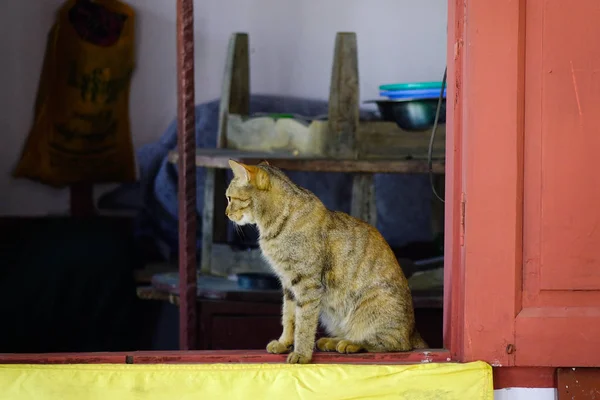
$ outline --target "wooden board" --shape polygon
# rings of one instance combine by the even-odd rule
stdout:
[[[330,87],[328,118],[328,133],[326,143],[326,154],[335,157],[357,158],[358,154],[357,149],[357,135],[359,123],[359,83],[357,41],[356,33],[350,32],[338,32],[336,37]]]
[[[360,160],[341,160],[322,157],[303,157],[284,154],[248,152],[225,149],[196,149],[196,165],[204,167],[226,169],[230,168],[228,163],[230,159],[250,164],[256,164],[264,160],[284,170],[323,172],[338,172],[387,173],[428,173],[427,159],[402,159]],[[444,174],[444,161],[436,159],[433,163],[433,173]],[[178,159],[177,151],[170,151],[169,156],[169,161],[175,163]]]
[[[358,128],[357,139],[357,143],[359,158],[372,159],[380,159],[384,158],[393,159],[407,157],[420,158],[427,158],[429,142],[431,134],[431,130],[417,131],[407,131],[398,127],[395,122],[379,121],[370,121],[368,122],[361,122]],[[440,124],[437,129],[433,149],[432,158],[438,160],[443,160],[445,157],[446,139],[446,124]]]
[[[353,178],[351,204],[351,215],[368,223],[373,226],[377,226],[377,216],[376,199],[374,175],[372,174],[355,174]]]

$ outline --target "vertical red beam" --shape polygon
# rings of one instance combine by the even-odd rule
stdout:
[[[461,361],[464,354],[462,346],[464,333],[463,319],[464,303],[464,248],[462,244],[463,230],[463,218],[462,213],[463,189],[462,184],[464,177],[462,148],[463,128],[463,66],[466,48],[464,43],[466,18],[466,2],[462,0],[448,0],[447,81],[446,154],[445,211],[445,240],[444,293],[444,347],[450,351],[452,359],[456,361]]]
[[[197,284],[196,261],[196,176],[195,155],[196,145],[195,141],[194,54],[193,0],[177,0],[177,58],[178,120],[178,210],[179,234],[180,318],[179,326],[180,332],[180,350],[196,350],[197,336],[196,305],[196,290]]]

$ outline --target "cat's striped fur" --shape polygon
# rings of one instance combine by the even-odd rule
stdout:
[[[402,351],[428,347],[414,327],[414,313],[411,294],[405,277],[391,249],[377,229],[342,212],[328,210],[312,192],[295,184],[280,170],[266,163],[252,166],[230,161],[234,176],[226,192],[228,203],[226,214],[236,225],[256,224],[260,234],[259,244],[264,255],[281,281],[284,292],[282,318],[283,332],[280,338],[268,344],[267,350],[272,353],[289,353],[288,363],[307,363],[311,361],[319,316],[330,337],[319,339],[316,344],[320,351],[336,351],[340,353]]]

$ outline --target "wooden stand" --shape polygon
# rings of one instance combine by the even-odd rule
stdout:
[[[337,33],[331,76],[325,155],[321,157],[291,156],[282,154],[249,152],[227,149],[227,123],[230,113],[248,117],[250,92],[249,75],[249,39],[246,33],[235,33],[230,39],[222,90],[219,118],[219,129],[216,149],[198,149],[196,153],[196,165],[206,167],[203,219],[203,243],[201,263],[201,274],[211,274],[211,254],[213,242],[225,242],[227,221],[224,213],[225,207],[226,171],[229,167],[228,160],[233,159],[253,165],[265,159],[281,169],[323,172],[341,172],[354,173],[351,206],[351,214],[373,225],[377,223],[374,178],[374,173],[424,173],[428,172],[426,157],[430,132],[409,132],[401,130],[395,123],[381,121],[359,122],[359,83],[356,33]],[[433,171],[439,175],[444,174],[445,126],[441,124],[435,149]],[[433,204],[436,225],[440,225],[439,215],[443,215],[443,205],[437,201]],[[178,162],[178,152],[171,152],[170,157],[171,162]],[[442,231],[441,227],[435,226],[434,232]]]

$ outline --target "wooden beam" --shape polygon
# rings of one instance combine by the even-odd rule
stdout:
[[[373,226],[376,226],[377,220],[376,195],[375,189],[374,174],[355,174],[353,177],[351,204],[351,215],[368,223]]]
[[[336,37],[330,87],[328,121],[328,135],[326,143],[327,155],[337,157],[355,158],[357,156],[356,139],[359,122],[359,83],[358,66],[357,43],[356,34],[351,32],[338,32]]]
[[[281,169],[299,171],[330,172],[363,173],[428,173],[428,167],[426,159],[388,159],[366,160],[320,158],[314,157],[296,157],[272,153],[247,152],[224,149],[197,149],[196,154],[196,165],[214,168],[229,169],[228,159],[232,159],[252,165],[265,160],[271,164]],[[445,162],[441,160],[435,160],[432,165],[434,173],[442,175],[445,171]],[[179,160],[178,152],[171,151],[169,155],[169,161],[175,163]]]
[[[229,113],[247,116],[249,112],[250,89],[249,38],[247,33],[234,33],[230,38],[225,69],[222,84],[219,114],[219,128],[217,136],[217,149],[227,148],[227,126]],[[202,221],[202,244],[201,273],[206,274],[211,274],[211,260],[212,246],[214,242],[227,242],[227,222],[225,215],[226,201],[225,197],[226,183],[226,169],[206,168],[205,173],[204,202]]]

